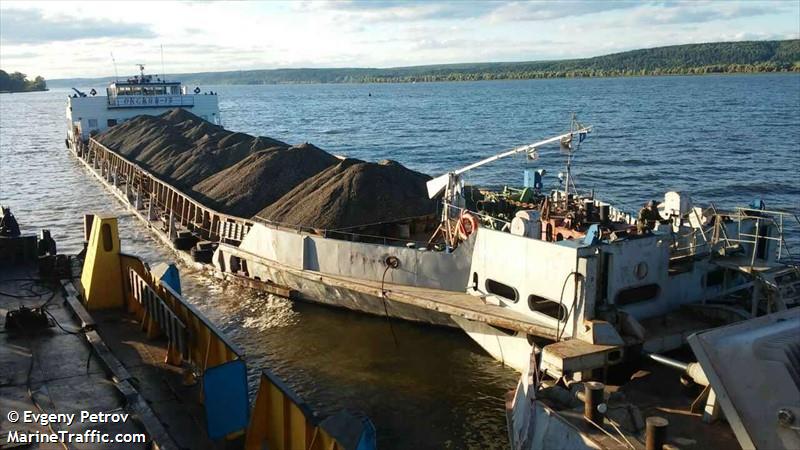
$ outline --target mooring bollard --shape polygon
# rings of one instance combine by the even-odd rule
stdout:
[[[603,426],[605,409],[604,398],[604,384],[596,381],[584,382],[584,417],[589,420],[597,424]]]
[[[662,417],[656,416],[652,416],[646,418],[646,450],[662,450],[666,440],[667,428],[669,424],[668,420]]]

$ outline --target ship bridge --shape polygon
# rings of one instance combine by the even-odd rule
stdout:
[[[197,87],[191,90],[177,81],[169,81],[157,75],[145,75],[143,65],[138,65],[141,73],[127,79],[114,81],[107,86],[105,96],[99,95],[94,88],[87,93],[73,88],[76,93],[68,97],[66,114],[68,125],[68,142],[78,139],[85,141],[92,134],[104,131],[108,128],[138,115],[159,115],[173,108],[184,108],[201,118],[217,125],[221,125],[217,94],[209,90],[204,91]]]
[[[145,75],[141,65],[141,74],[123,81],[116,81],[110,84],[107,90],[107,102],[109,108],[132,107],[153,107],[168,106],[181,107],[185,106],[189,107],[194,106],[194,96],[187,92],[187,88],[177,81],[166,81],[157,76]]]

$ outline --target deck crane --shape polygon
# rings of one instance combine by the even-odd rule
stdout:
[[[522,153],[531,154],[535,154],[537,149],[548,144],[559,142],[564,146],[570,147],[572,139],[577,135],[580,143],[584,140],[587,134],[591,132],[592,127],[579,124],[573,117],[570,131],[566,133],[533,143],[520,146],[496,155],[492,156],[459,169],[439,176],[428,181],[427,188],[429,198],[433,198],[444,191],[444,202],[452,205],[457,193],[457,189],[460,183],[462,174],[471,170],[506,157]],[[570,172],[569,174],[570,165],[568,160],[567,166],[566,181],[565,186],[569,186]]]

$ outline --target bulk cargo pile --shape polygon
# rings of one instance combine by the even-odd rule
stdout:
[[[242,217],[257,217],[285,225],[326,230],[353,228],[429,215],[435,213],[436,203],[428,198],[425,183],[431,177],[407,168],[394,161],[375,163],[352,159],[342,159],[308,143],[294,146],[268,137],[259,137],[229,131],[208,122],[182,109],[175,109],[158,116],[140,116],[115,126],[94,137],[97,141],[204,204],[226,214]]]

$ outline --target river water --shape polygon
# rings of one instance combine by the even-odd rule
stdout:
[[[219,92],[224,126],[233,130],[273,137],[290,143],[311,142],[330,152],[370,160],[393,159],[434,176],[513,146],[538,140],[566,129],[572,112],[596,128],[577,154],[574,167],[578,188],[594,189],[598,196],[635,212],[646,200],[662,198],[666,190],[688,191],[697,203],[712,201],[719,206],[746,204],[759,196],[770,208],[799,209],[800,75],[756,75],[512,81],[417,84],[227,86],[201,87]],[[517,374],[494,361],[460,332],[395,322],[396,346],[386,320],[312,305],[300,304],[218,284],[183,267],[184,294],[245,349],[253,385],[260,367],[272,369],[323,415],[346,409],[365,412],[377,426],[380,448],[502,448],[507,445],[503,395],[516,382]],[[175,260],[169,249],[160,244],[95,181],[64,149],[66,89],[47,92],[0,95],[0,203],[11,206],[26,233],[49,227],[62,252],[77,252],[81,246],[83,213],[104,212],[119,215],[123,250],[154,262]],[[522,170],[527,165],[548,169],[546,184],[554,183],[564,161],[557,149],[542,149],[540,159],[532,163],[516,157],[501,161],[470,174],[467,181],[486,185],[521,184]],[[104,86],[76,86],[87,90]]]

